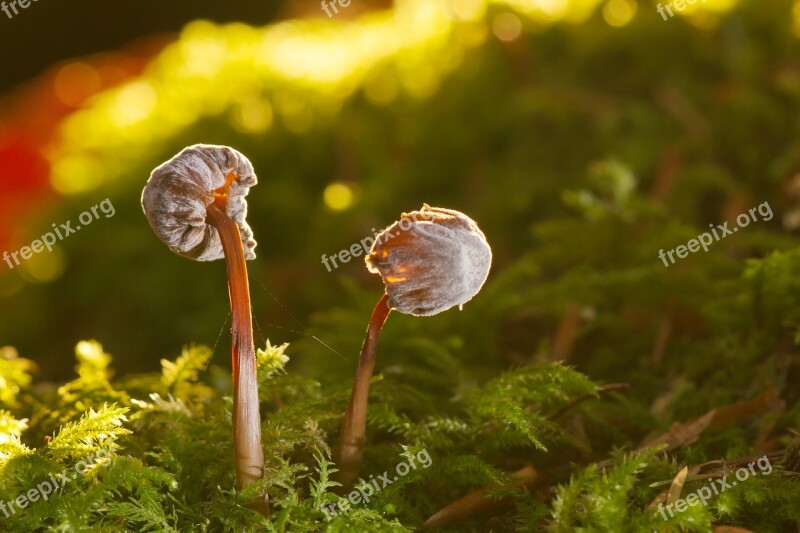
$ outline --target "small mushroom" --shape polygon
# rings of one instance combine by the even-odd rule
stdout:
[[[245,197],[257,180],[251,163],[243,154],[229,147],[199,144],[188,147],[153,171],[143,191],[142,206],[150,225],[158,237],[176,254],[199,261],[225,259],[232,319],[232,360],[234,397],[233,412],[234,446],[237,488],[241,489],[261,478],[263,473],[263,452],[261,444],[261,427],[249,287],[245,259],[254,259],[256,242],[246,221],[247,205]]]
[[[343,423],[337,464],[340,469],[338,479],[347,488],[357,480],[361,464],[365,439],[368,396],[371,377],[374,369],[377,340],[391,309],[416,316],[432,316],[456,306],[460,308],[477,294],[487,279],[491,264],[492,253],[484,235],[473,220],[458,211],[431,207],[426,204],[418,211],[402,214],[401,218],[380,233],[365,260],[369,271],[380,274],[385,284],[385,292],[373,311],[362,347],[354,384]]]

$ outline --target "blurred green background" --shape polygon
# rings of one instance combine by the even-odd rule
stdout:
[[[797,232],[800,84],[800,2],[709,1],[664,21],[653,3],[628,0],[403,0],[375,3],[356,1],[330,20],[317,5],[275,5],[271,24],[249,12],[223,24],[196,19],[178,35],[148,46],[117,84],[91,83],[109,59],[97,56],[58,64],[7,98],[0,138],[10,147],[9,136],[36,119],[32,98],[66,99],[70,106],[47,126],[46,142],[37,147],[46,177],[29,209],[7,220],[6,250],[15,250],[108,197],[117,214],[101,219],[12,271],[0,263],[0,342],[39,362],[43,379],[65,379],[73,370],[72,346],[81,339],[99,339],[121,373],[151,371],[190,341],[215,346],[215,363],[228,365],[228,304],[224,263],[197,263],[173,255],[152,233],[140,209],[140,193],[151,170],[187,145],[200,142],[231,145],[250,157],[260,181],[249,195],[249,221],[258,242],[257,259],[249,263],[257,342],[301,341],[298,359],[320,371],[343,355],[354,364],[362,330],[383,286],[358,258],[329,273],[320,258],[345,249],[424,203],[463,211],[478,222],[495,252],[488,290],[527,272],[551,281],[589,267],[612,270],[622,264],[639,265],[657,280],[668,275],[656,254],[767,200],[777,216],[753,230],[748,256],[792,246]],[[515,362],[514,355],[535,352],[552,336],[570,302],[538,296],[523,303],[489,301],[491,292],[466,305],[462,313],[473,323],[489,312],[500,318],[496,331],[472,331],[468,341],[487,348],[474,357],[493,355]],[[592,223],[592,207],[615,206],[647,215],[648,225],[603,229]],[[655,300],[690,286],[668,282],[654,284]],[[441,316],[424,323],[433,334],[460,316]],[[7,185],[32,175],[17,161],[14,177],[4,170]],[[586,214],[569,227],[549,228],[547,221]],[[336,309],[347,309],[362,321],[336,322]],[[512,292],[536,294],[529,275]],[[732,253],[721,244],[703,257]],[[24,12],[13,24],[29,24]],[[417,319],[401,316],[402,328]],[[31,13],[51,8],[43,1]]]

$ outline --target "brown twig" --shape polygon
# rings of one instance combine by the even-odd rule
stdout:
[[[560,321],[555,335],[553,339],[550,357],[550,361],[567,361],[571,356],[574,346],[578,327],[580,323],[580,307],[573,303],[567,309],[564,313]]]
[[[585,393],[575,398],[569,402],[563,405],[548,417],[551,420],[555,420],[569,410],[589,399],[596,397],[596,394],[592,393]],[[625,390],[631,387],[626,383],[617,383],[615,384],[610,384],[599,387],[596,393],[599,394],[619,390]]]

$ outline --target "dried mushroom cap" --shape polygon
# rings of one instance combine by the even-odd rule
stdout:
[[[473,220],[458,211],[431,207],[425,204],[421,210],[403,214],[400,219],[379,234],[366,260],[369,271],[382,275],[391,307],[403,313],[421,316],[435,315],[456,305],[460,307],[475,296],[485,282],[491,265],[492,253],[484,235]]]
[[[142,205],[151,227],[160,239],[176,254],[200,261],[218,260],[224,257],[222,245],[217,230],[206,222],[207,208],[216,201],[237,225],[240,231],[246,259],[254,259],[256,243],[252,231],[246,221],[247,205],[245,198],[249,190],[257,181],[252,164],[244,155],[230,147],[198,144],[188,147],[153,171],[142,193]]]

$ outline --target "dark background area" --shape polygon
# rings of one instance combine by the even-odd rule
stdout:
[[[5,92],[21,83],[28,81],[52,64],[68,59],[117,48],[146,35],[179,32],[184,25],[192,20],[205,19],[220,23],[243,21],[253,25],[262,25],[274,20],[286,7],[287,2],[283,0],[271,0],[264,2],[233,0],[222,2],[210,0],[173,1],[167,2],[152,0],[137,1],[125,0],[102,2],[95,0],[72,0],[65,2],[54,0],[36,0],[26,9],[19,9],[19,14],[10,19],[0,11],[0,49],[4,51],[0,67],[0,92]]]

